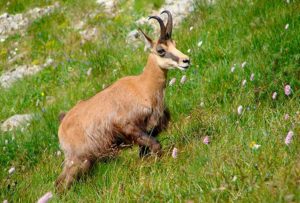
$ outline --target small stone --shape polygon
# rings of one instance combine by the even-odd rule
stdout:
[[[46,96],[46,103],[49,105],[55,103],[56,99],[54,96]]]
[[[13,130],[23,125],[25,125],[29,122],[30,122],[33,117],[33,114],[26,114],[20,115],[22,114],[17,114],[7,119],[7,120],[3,122],[1,126],[1,130],[4,131],[4,132]]]
[[[289,194],[284,196],[284,200],[287,202],[292,202],[294,200],[294,196],[296,195],[293,194]]]

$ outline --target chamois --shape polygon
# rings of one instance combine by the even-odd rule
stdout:
[[[155,137],[163,130],[167,127],[170,118],[170,114],[164,103],[164,99],[168,69],[176,69],[185,70],[190,66],[190,58],[175,48],[175,42],[171,39],[173,26],[171,13],[165,9],[161,14],[166,13],[168,17],[166,26],[160,16],[151,16],[148,18],[157,20],[160,26],[160,36],[158,40],[154,41],[141,30],[139,29],[141,34],[150,48],[150,52],[147,63],[142,73],[136,76],[130,76],[122,78],[113,84],[87,100],[78,102],[73,108],[64,115],[61,116],[61,121],[58,132],[60,145],[65,154],[65,158],[63,171],[56,181],[56,187],[59,193],[69,188],[75,179],[81,174],[88,171],[94,162],[99,159],[114,156],[122,148],[135,144],[139,145],[139,155],[142,157],[149,154],[150,152],[159,156],[162,154],[161,146]]]

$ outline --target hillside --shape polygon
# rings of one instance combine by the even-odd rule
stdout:
[[[55,195],[54,182],[61,171],[63,155],[59,147],[57,132],[59,124],[58,117],[60,112],[67,111],[79,101],[89,98],[118,79],[128,75],[137,75],[143,71],[148,54],[141,39],[135,39],[136,28],[141,27],[154,38],[158,36],[152,24],[148,24],[144,19],[153,12],[181,1],[170,0],[140,1],[135,0],[103,1],[89,0],[85,1],[75,0],[62,1],[44,0],[1,0],[0,5],[0,120],[2,126],[9,117],[16,115],[28,115],[26,124],[11,130],[12,126],[0,127],[0,201],[17,202],[35,202],[48,191],[54,193],[51,202],[145,202],[300,202],[300,25],[300,3],[296,0],[254,0],[190,1],[186,0],[180,7],[186,6],[182,14],[176,13],[178,17],[173,33],[178,49],[191,57],[192,65],[187,71],[171,70],[168,74],[168,82],[175,78],[175,83],[166,88],[166,104],[170,108],[172,120],[168,129],[159,138],[165,154],[160,159],[153,157],[139,159],[137,147],[123,151],[114,159],[98,163],[88,175],[78,181],[67,194],[60,197]],[[178,151],[177,157],[173,159],[172,152],[175,147]],[[183,84],[179,81],[185,75],[187,79]]]

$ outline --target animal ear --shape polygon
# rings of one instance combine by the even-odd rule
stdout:
[[[139,28],[138,30],[139,30],[143,37],[145,42],[145,51],[147,48],[151,48],[149,49],[153,48],[154,44],[152,39],[147,35]]]

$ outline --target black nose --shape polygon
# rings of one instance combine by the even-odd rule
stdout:
[[[189,59],[185,59],[184,58],[183,63],[186,63],[190,64],[190,60]]]

